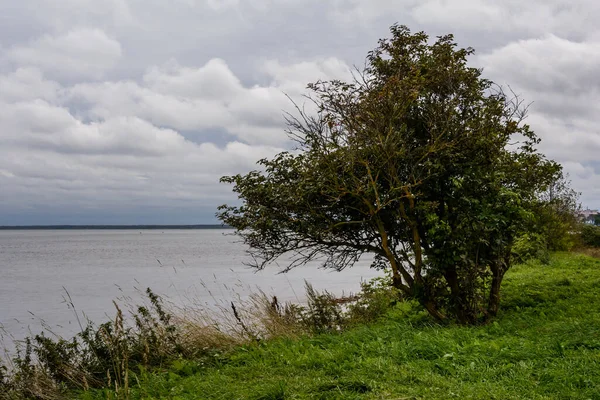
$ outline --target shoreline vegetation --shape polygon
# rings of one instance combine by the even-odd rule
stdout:
[[[361,298],[352,295],[337,297],[327,292],[318,292],[306,281],[305,303],[280,303],[278,299],[258,290],[244,298],[239,296],[229,303],[214,304],[214,308],[190,299],[189,303],[176,305],[157,295],[149,287],[145,292],[145,301],[135,304],[126,299],[113,302],[116,311],[114,319],[98,324],[88,320],[81,320],[67,292],[65,302],[74,313],[81,332],[71,338],[65,338],[52,332],[51,327],[45,327],[43,331],[12,343],[16,353],[9,357],[6,351],[0,357],[0,399],[50,399],[77,398],[83,394],[106,390],[113,391],[115,398],[129,398],[131,379],[138,381],[138,372],[157,372],[175,363],[195,360],[204,363],[246,345],[261,345],[276,338],[291,338],[344,330],[351,325],[367,322],[365,310],[376,314],[385,310],[395,295],[384,277],[362,283]],[[225,290],[233,290],[224,283]]]
[[[381,399],[385,398],[424,399],[470,398],[475,399],[575,399],[600,399],[600,260],[582,254],[554,252],[546,262],[531,259],[514,267],[507,274],[500,313],[492,323],[467,327],[438,323],[413,301],[401,298],[389,285],[389,276],[365,283],[359,296],[343,299],[306,287],[308,301],[305,305],[281,303],[264,293],[257,293],[246,301],[233,302],[218,315],[196,308],[173,308],[148,289],[146,304],[128,307],[115,303],[116,313],[114,319],[98,326],[87,324],[76,338],[64,339],[43,332],[21,343],[19,355],[10,361],[10,368],[0,369],[0,399],[135,399],[158,398],[187,399]]]
[[[0,230],[158,230],[181,229],[233,229],[233,227],[222,224],[200,224],[198,225],[38,225],[0,226]]]

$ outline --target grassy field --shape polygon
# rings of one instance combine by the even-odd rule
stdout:
[[[246,346],[226,355],[214,354],[212,358],[201,361],[179,361],[162,373],[140,374],[132,385],[130,398],[209,399],[523,399],[600,399],[600,261],[586,256],[565,253],[554,255],[549,265],[533,263],[517,266],[507,274],[503,294],[502,313],[494,323],[480,327],[439,326],[408,303],[400,304],[391,311],[385,319],[373,325],[360,327],[338,334],[327,334],[297,339],[280,339],[258,345]],[[81,394],[85,398],[114,398],[116,394],[107,390]]]

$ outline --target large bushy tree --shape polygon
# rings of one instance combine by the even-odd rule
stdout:
[[[458,48],[451,35],[439,37],[432,44],[425,33],[411,33],[407,27],[394,25],[391,29],[391,38],[380,40],[377,48],[368,54],[365,69],[357,72],[353,82],[322,81],[309,85],[311,99],[317,107],[316,113],[305,112],[300,107],[288,118],[289,134],[299,145],[297,149],[260,161],[261,171],[221,178],[225,182],[232,183],[241,200],[240,206],[221,206],[217,217],[238,230],[261,268],[283,255],[293,254],[291,268],[321,257],[325,266],[340,270],[350,266],[366,253],[375,255],[375,265],[391,268],[394,285],[407,296],[417,299],[431,315],[442,321],[451,319],[466,324],[481,322],[498,313],[501,280],[511,265],[511,248],[516,237],[531,224],[541,193],[560,176],[560,165],[548,160],[535,149],[540,140],[524,122],[520,99],[507,95],[490,81],[482,78],[480,70],[466,65],[472,49]]]

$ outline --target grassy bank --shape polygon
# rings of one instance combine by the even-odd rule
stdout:
[[[178,360],[161,372],[138,374],[131,386],[129,398],[214,399],[475,399],[600,399],[600,261],[586,256],[565,253],[554,255],[548,265],[531,263],[514,267],[507,276],[503,294],[502,312],[495,323],[478,327],[440,327],[408,303],[398,304],[379,322],[342,332],[295,338],[285,338],[244,346],[225,354],[217,352],[199,361]],[[86,399],[116,398],[115,391],[97,390],[77,394]]]

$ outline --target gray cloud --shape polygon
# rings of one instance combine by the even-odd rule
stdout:
[[[542,150],[565,166],[587,206],[600,207],[600,174],[598,170],[600,81],[596,72],[600,59],[600,31],[595,24],[600,16],[600,5],[590,0],[575,1],[507,0],[497,2],[454,0],[336,0],[325,3],[314,0],[175,0],[168,2],[156,0],[25,0],[0,2],[0,224],[39,223],[171,223],[212,222],[216,204],[235,201],[228,186],[217,183],[220,176],[256,169],[255,160],[272,155],[290,146],[284,133],[282,112],[292,108],[286,94],[299,101],[307,83],[320,78],[348,78],[350,65],[361,65],[367,52],[395,21],[435,35],[453,32],[462,46],[474,46],[478,51],[472,62],[484,69],[484,75],[503,85],[508,84],[528,101],[533,101],[528,122],[543,139]]]

